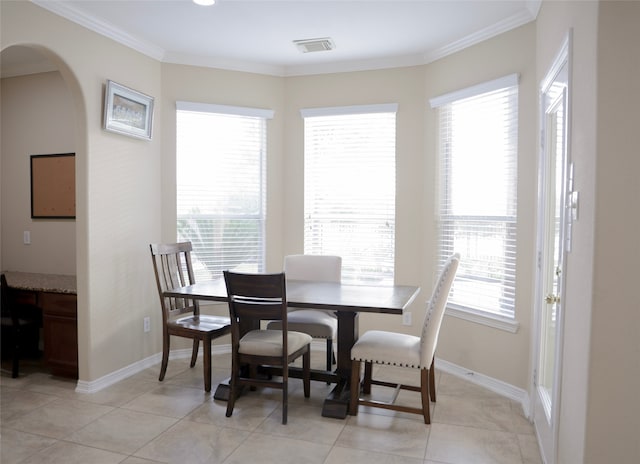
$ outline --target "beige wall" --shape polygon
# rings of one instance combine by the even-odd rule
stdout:
[[[429,65],[379,71],[282,78],[174,65],[164,65],[25,2],[1,2],[1,47],[33,43],[57,65],[69,91],[76,118],[72,150],[77,154],[76,268],[79,283],[80,380],[92,381],[160,351],[156,294],[150,270],[147,243],[175,238],[173,158],[175,147],[174,101],[179,99],[275,109],[276,116],[269,124],[269,157],[268,269],[279,269],[283,254],[302,251],[302,123],[300,108],[392,102],[398,102],[398,143],[397,282],[431,287],[434,250],[433,191],[435,144],[435,113],[426,106],[430,97],[512,72],[521,73],[520,112],[518,287],[516,315],[521,327],[516,335],[449,317],[444,322],[439,357],[524,389],[529,386],[537,139],[537,84],[545,74],[569,28],[574,28],[571,155],[575,165],[576,188],[580,191],[580,219],[574,224],[573,249],[568,260],[558,462],[627,462],[638,455],[638,409],[638,304],[632,289],[638,278],[638,181],[638,104],[637,3],[545,2],[535,25],[525,26]],[[147,142],[105,132],[101,129],[103,86],[108,78],[157,97],[153,141]],[[406,328],[383,316],[362,318],[361,331],[375,326],[417,333],[417,326]],[[415,322],[421,318],[425,292],[412,308]],[[142,317],[152,316],[152,333],[142,334]],[[7,209],[3,162],[2,217]]]
[[[445,317],[439,342],[438,356],[446,360],[503,381],[523,389],[528,389],[530,373],[529,357],[532,326],[532,306],[533,258],[535,251],[535,220],[537,161],[536,142],[537,106],[535,56],[535,23],[522,27],[440,60],[427,67],[425,85],[428,98],[514,73],[520,74],[519,99],[518,153],[518,202],[516,300],[515,314],[520,326],[516,334],[451,317]],[[432,172],[437,150],[437,111],[431,110],[427,113],[426,130],[427,146],[425,159],[428,164],[428,172]],[[431,208],[434,203],[431,196],[426,201],[428,211],[425,220],[429,222],[434,213]],[[434,174],[427,177],[428,184],[435,181]]]
[[[585,430],[586,421],[588,366],[591,319],[591,290],[593,279],[593,235],[595,190],[594,183],[596,148],[596,76],[597,2],[549,2],[544,3],[537,20],[537,42],[538,82],[544,77],[560,49],[562,43],[571,29],[573,33],[571,92],[570,108],[571,112],[570,157],[574,164],[576,189],[580,195],[579,219],[574,222],[573,231],[572,251],[568,256],[566,265],[565,324],[562,360],[562,394],[560,402],[558,461],[562,463],[584,462]]]
[[[567,260],[564,337],[557,463],[640,462],[640,443],[637,438],[640,427],[640,404],[637,393],[640,389],[640,310],[635,289],[638,281],[640,218],[638,214],[640,158],[638,154],[639,137],[637,109],[640,103],[640,65],[636,46],[640,38],[640,3],[606,1],[602,2],[545,2],[537,19],[537,41],[538,79],[545,74],[569,29],[573,32],[571,135],[570,155],[575,167],[575,183],[580,195],[579,218],[574,224],[572,250]]]
[[[1,151],[2,160],[0,165],[2,197],[2,253],[1,268],[5,270],[67,274],[75,274],[76,259],[75,220],[31,219],[30,155],[41,154],[72,153],[75,149],[75,126],[74,109],[67,86],[59,72],[49,72],[21,78],[1,79],[2,102]],[[31,231],[31,245],[24,245],[23,239],[23,231]]]
[[[595,173],[596,190],[593,305],[588,384],[585,448],[585,462],[594,464],[604,462],[640,462],[640,398],[640,304],[637,289],[640,278],[640,122],[640,98],[640,2],[601,2],[598,15],[597,150]]]
[[[79,89],[71,95],[81,107],[79,119],[86,125],[86,151],[78,150],[78,269],[81,310],[80,322],[81,380],[93,380],[160,351],[159,319],[148,254],[148,242],[175,239],[175,100],[184,100],[275,109],[275,118],[268,123],[269,151],[268,170],[267,269],[280,269],[283,255],[302,251],[302,108],[398,102],[397,133],[397,211],[396,282],[420,285],[424,290],[412,307],[414,326],[402,327],[398,317],[363,315],[360,329],[385,328],[417,334],[432,283],[435,236],[434,218],[435,112],[428,107],[429,97],[514,72],[521,73],[520,174],[520,233],[518,273],[517,316],[521,326],[517,335],[450,318],[445,319],[440,357],[522,388],[527,388],[531,277],[533,184],[535,178],[532,120],[535,116],[533,25],[526,26],[431,65],[374,71],[285,78],[157,63],[29,4],[3,4],[3,44],[46,43],[48,50],[77,81]],[[108,78],[157,97],[153,142],[147,142],[105,132],[101,127],[103,85]],[[141,323],[144,316],[152,317],[152,334],[142,335]]]
[[[81,381],[94,380],[161,351],[157,327],[152,334],[143,334],[142,321],[144,316],[157,313],[157,298],[150,268],[147,244],[160,238],[161,191],[160,187],[161,143],[158,135],[150,142],[105,132],[102,128],[102,105],[105,81],[111,79],[151,95],[160,95],[161,66],[158,62],[48,12],[28,2],[1,2],[0,42],[3,50],[13,45],[34,45],[57,66],[69,89],[76,116],[74,142],[70,150],[76,152],[76,184],[77,206],[76,233],[76,269],[78,280],[79,375]],[[162,134],[161,115],[156,111],[155,134]]]

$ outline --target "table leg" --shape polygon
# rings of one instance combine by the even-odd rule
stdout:
[[[359,316],[357,312],[349,311],[337,311],[338,323],[337,369],[338,381],[336,385],[324,402],[321,416],[344,419],[347,415],[349,409],[350,395],[351,363],[350,352],[358,337],[359,332],[358,327]]]

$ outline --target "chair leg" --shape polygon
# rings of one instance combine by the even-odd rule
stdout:
[[[285,361],[283,366],[282,379],[282,424],[285,425],[287,424],[288,408],[288,366]]]
[[[199,340],[194,338],[193,343],[192,354],[190,364],[191,369],[195,366],[197,359],[198,352],[199,346]]]
[[[310,398],[310,362],[311,354],[309,349],[303,356],[303,382],[304,394],[305,398]]]
[[[169,353],[170,345],[170,337],[166,332],[163,336],[163,352],[162,357],[161,368],[159,377],[159,381],[163,381],[165,376],[168,364]]]
[[[370,362],[366,362],[365,360],[364,376],[363,385],[363,393],[366,394],[370,394],[371,392],[372,378],[372,363]]]
[[[20,337],[20,334],[15,328],[12,332],[13,341],[12,339],[12,343],[13,348],[12,359],[12,378],[17,378],[19,374],[19,369],[20,347],[19,341]]]
[[[231,417],[234,407],[235,401],[237,396],[238,380],[240,366],[239,366],[235,355],[232,355],[232,363],[230,385],[230,389],[229,396],[227,402],[226,417]]]
[[[425,424],[430,424],[430,412],[429,389],[429,370],[425,369],[421,369],[421,373],[420,375],[421,379],[420,383],[421,389],[421,393],[422,409],[424,421]]]
[[[429,371],[429,387],[430,397],[432,402],[436,402],[436,398],[435,377],[434,363],[434,359],[433,357],[432,362]]]
[[[326,368],[327,372],[332,370],[333,360],[333,354],[332,339],[327,339],[326,348]]]
[[[349,414],[354,416],[358,414],[359,401],[360,385],[360,371],[361,361],[357,360],[352,360],[352,373],[350,387],[350,393]]]
[[[211,392],[211,379],[212,375],[211,364],[211,344],[212,342],[210,337],[206,337],[203,341],[203,358],[204,380],[205,392]]]

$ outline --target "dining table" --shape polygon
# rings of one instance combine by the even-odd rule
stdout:
[[[365,285],[329,282],[292,280],[286,279],[286,295],[288,307],[334,311],[338,322],[336,369],[331,371],[312,369],[311,374],[312,380],[335,383],[334,387],[324,401],[321,416],[345,419],[349,410],[351,369],[350,352],[359,335],[359,313],[391,314],[401,316],[404,310],[414,301],[420,290],[418,286],[400,285]],[[228,300],[225,282],[223,278],[199,282],[192,285],[170,289],[164,292],[165,296],[217,302],[224,302]],[[222,382],[217,388],[213,398],[220,400],[228,400],[230,389],[228,382]],[[289,367],[289,377],[302,377],[301,368]]]

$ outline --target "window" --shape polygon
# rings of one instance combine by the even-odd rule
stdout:
[[[343,282],[392,284],[394,279],[395,219],[395,137],[397,104],[301,110],[304,120],[304,253],[309,254],[331,254],[343,256]]]
[[[177,102],[177,146],[176,150],[177,204],[177,232],[179,241],[191,241],[193,246],[192,259],[197,280],[207,280],[217,277],[226,269],[259,272],[264,270],[265,184],[266,120],[272,117],[272,111],[185,102]]]
[[[440,265],[453,252],[461,253],[461,262],[449,301],[448,307],[498,319],[514,321],[515,302],[517,153],[518,75],[512,75],[498,80],[433,99],[431,105],[439,109],[439,195],[438,214],[439,236],[439,259]]]

